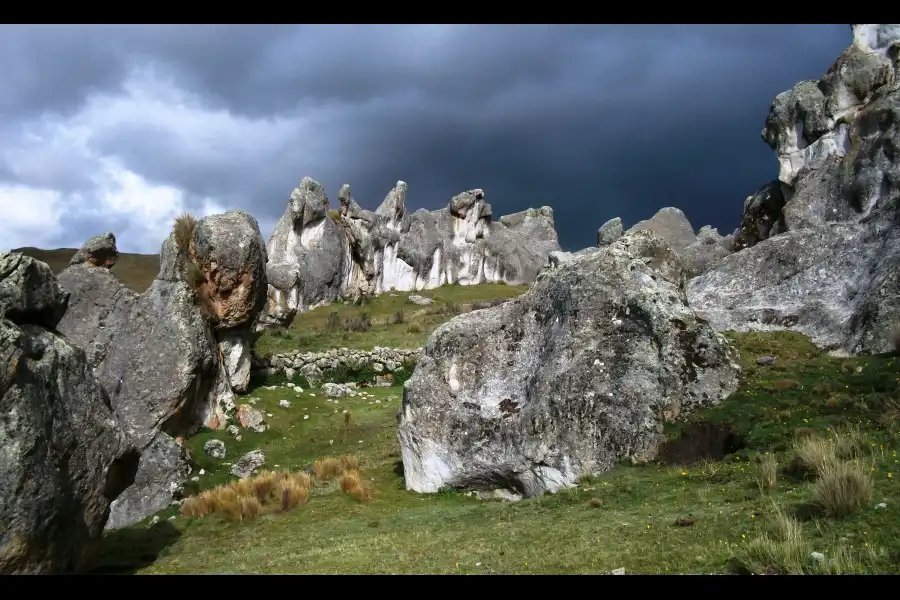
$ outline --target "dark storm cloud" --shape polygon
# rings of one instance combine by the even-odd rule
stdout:
[[[743,199],[778,173],[776,160],[759,135],[773,97],[803,79],[819,78],[850,41],[849,25],[689,26],[668,25],[594,26],[260,26],[15,27],[0,43],[0,64],[14,74],[0,85],[0,115],[10,119],[72,114],[94,93],[117,90],[132,68],[154,68],[197,96],[206,107],[249,119],[309,119],[306,132],[238,160],[188,149],[174,132],[137,124],[104,132],[92,141],[94,148],[119,158],[129,168],[152,181],[182,187],[193,197],[215,197],[225,206],[243,206],[265,223],[280,215],[291,188],[306,174],[322,181],[333,201],[341,184],[350,183],[357,200],[373,209],[398,179],[408,181],[410,209],[442,207],[454,193],[473,187],[484,187],[497,215],[546,204],[553,206],[562,245],[570,250],[592,244],[597,227],[615,215],[630,225],[664,206],[682,207],[696,228],[708,223],[729,233],[737,224]]]

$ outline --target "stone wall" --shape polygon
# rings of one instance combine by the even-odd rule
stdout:
[[[363,381],[378,385],[388,385],[399,383],[409,377],[422,349],[404,349],[375,347],[371,350],[362,350],[342,348],[329,350],[322,352],[305,352],[281,353],[265,358],[253,356],[253,376],[262,379],[283,378],[290,381],[305,379],[308,385],[316,386],[326,381],[342,383],[348,380]]]

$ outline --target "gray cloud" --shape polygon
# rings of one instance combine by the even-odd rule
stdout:
[[[374,209],[398,178],[409,182],[409,208],[444,206],[452,194],[473,187],[484,187],[497,215],[547,203],[555,209],[562,246],[573,250],[593,243],[596,227],[615,215],[632,224],[668,204],[682,208],[697,228],[707,223],[729,232],[736,226],[743,198],[778,173],[775,158],[759,137],[772,98],[802,79],[819,78],[850,41],[849,25],[609,26],[237,26],[18,26],[0,41],[0,68],[12,74],[0,83],[0,121],[52,128],[93,107],[96,121],[105,115],[101,105],[127,92],[136,73],[152,74],[154,81],[189,93],[192,114],[220,115],[201,131],[197,116],[178,124],[132,104],[133,116],[92,132],[82,144],[88,154],[65,156],[65,146],[18,136],[0,156],[0,181],[88,194],[95,176],[88,156],[111,158],[150,182],[183,190],[189,208],[211,198],[224,207],[243,207],[268,224],[282,212],[289,192],[304,174],[320,180],[334,199],[341,184],[350,183],[359,202]],[[114,223],[90,225],[72,209],[66,221],[66,237],[112,227]],[[121,248],[130,249],[127,232],[142,225],[114,219]]]

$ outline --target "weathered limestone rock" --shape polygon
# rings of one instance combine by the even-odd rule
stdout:
[[[116,529],[130,525],[166,508],[171,504],[173,498],[181,493],[191,471],[190,460],[183,446],[164,432],[158,431],[150,442],[143,448],[133,485],[129,486],[112,504],[107,529]]]
[[[597,246],[600,247],[610,245],[619,239],[623,234],[623,224],[621,218],[616,217],[606,222],[598,229],[597,238]]]
[[[65,310],[67,295],[57,284],[48,265],[22,255],[1,254],[0,259],[0,573],[53,574],[84,570],[96,548],[109,514],[110,504],[134,480],[139,455],[118,422],[105,392],[94,376],[82,350],[52,331]]]
[[[234,390],[245,391],[250,377],[250,331],[266,301],[266,253],[256,220],[240,210],[203,218],[182,228],[180,236],[173,233],[163,243],[160,259],[160,274],[147,291],[130,302],[130,311],[110,312],[121,322],[109,333],[95,338],[109,345],[97,372],[131,438],[144,453],[134,485],[114,503],[108,527],[121,527],[135,522],[165,507],[184,484],[190,469],[189,458],[175,438],[192,434],[203,424],[215,429],[227,427],[227,417],[234,409]],[[73,291],[84,285],[83,273],[74,270],[88,267],[70,267]],[[97,319],[99,302],[93,302],[94,309],[86,311]],[[83,290],[78,293],[84,301],[92,300]],[[91,273],[91,281],[99,280],[102,274]],[[87,325],[84,338],[91,332]]]
[[[697,234],[695,241],[678,252],[684,262],[687,278],[695,277],[707,271],[734,251],[734,234],[722,237],[716,229],[709,226],[703,226]]]
[[[766,184],[745,200],[741,223],[734,243],[736,251],[753,246],[761,241],[784,232],[786,228],[782,211],[784,207],[785,200],[782,188],[783,184],[776,180]]]
[[[91,367],[96,367],[105,359],[109,346],[120,327],[128,321],[133,307],[138,298],[137,294],[122,284],[106,267],[96,266],[89,259],[73,264],[58,275],[59,284],[70,293],[69,307],[58,326],[58,330],[70,340],[84,350]]]
[[[119,255],[116,245],[116,238],[111,232],[107,232],[89,239],[76,253],[70,261],[70,266],[88,263],[90,266],[110,268],[117,262]]]
[[[819,82],[803,82],[775,98],[762,135],[779,156],[781,186],[769,184],[747,202],[737,246],[747,248],[731,256],[688,285],[688,297],[693,307],[707,316],[718,329],[757,330],[789,328],[809,335],[815,343],[829,350],[857,353],[882,352],[890,349],[889,331],[900,317],[899,284],[896,273],[900,262],[900,230],[897,226],[897,204],[900,193],[900,166],[895,148],[900,147],[900,95],[895,62],[900,53],[900,25],[853,25],[853,42]]]
[[[327,214],[329,202],[322,185],[306,176],[291,194],[287,210],[278,222],[268,242],[267,251],[268,300],[261,323],[265,325],[288,325],[297,311],[304,311],[337,298],[341,292],[341,283],[345,270],[345,239],[340,228]]]
[[[236,461],[231,470],[231,474],[236,477],[243,478],[250,477],[254,472],[265,464],[265,454],[259,449],[248,452]]]
[[[624,457],[652,457],[661,438],[662,422],[723,399],[737,388],[738,367],[728,342],[688,307],[683,293],[684,273],[680,259],[665,241],[648,231],[633,232],[609,246],[586,253],[543,274],[526,294],[499,306],[458,316],[437,329],[430,337],[414,373],[405,388],[398,428],[407,489],[432,493],[445,486],[515,497],[532,496],[575,484],[581,475],[602,472]]]
[[[697,241],[692,225],[681,210],[673,207],[664,207],[649,219],[637,223],[628,230],[629,233],[644,230],[649,230],[665,240],[677,254],[685,248]]]
[[[0,256],[0,314],[13,322],[39,325],[48,329],[55,329],[67,309],[69,294],[60,286],[47,264],[18,253],[10,254],[5,253]]]
[[[376,294],[391,290],[412,291],[435,288],[447,283],[475,284],[485,282],[530,283],[547,263],[548,255],[559,248],[551,208],[544,207],[504,216],[494,222],[490,205],[485,202],[482,189],[469,190],[453,197],[446,208],[435,211],[420,210],[410,213],[406,210],[407,183],[399,181],[374,212],[362,209],[351,195],[349,185],[344,185],[339,192],[340,209],[334,219],[327,216],[328,200],[321,185],[305,177],[269,241],[269,299],[262,325],[286,325],[295,313],[343,297]]]

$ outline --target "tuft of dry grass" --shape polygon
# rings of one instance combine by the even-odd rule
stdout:
[[[874,488],[874,482],[869,469],[863,461],[837,461],[829,464],[819,473],[819,477],[811,488],[811,500],[813,504],[821,508],[828,517],[841,518],[854,513],[869,503],[872,499]]]
[[[800,466],[809,472],[816,475],[822,472],[832,463],[837,460],[835,450],[835,446],[832,440],[818,435],[807,435],[795,441],[794,448],[794,454],[796,459]]]
[[[372,496],[372,490],[370,486],[363,481],[358,470],[351,470],[342,475],[340,482],[340,488],[344,493],[352,496],[362,502],[368,501]]]
[[[831,430],[827,436],[806,436],[796,442],[794,447],[795,459],[802,468],[816,476],[816,480],[811,487],[811,503],[822,510],[828,517],[839,518],[844,517],[857,511],[871,501],[874,489],[870,466],[863,458],[865,454],[867,438],[858,426],[849,425],[837,430]]]
[[[174,237],[178,249],[185,255],[187,255],[196,232],[197,220],[192,214],[185,212],[175,218],[173,229]]]
[[[181,507],[181,516],[199,518],[214,514],[219,514],[232,521],[251,520],[261,515],[290,510],[308,501],[311,481],[309,474],[300,473],[264,471],[254,478],[246,478],[202,492],[185,500]]]
[[[775,536],[765,534],[748,542],[733,558],[739,570],[752,574],[793,575],[838,574],[849,574],[866,572],[868,566],[878,559],[878,551],[873,548],[868,548],[859,556],[855,556],[845,545],[841,544],[826,552],[817,553],[812,545],[805,536],[801,525],[797,520],[787,515],[780,506],[773,506]]]
[[[777,483],[778,462],[774,454],[767,451],[765,454],[758,456],[755,469],[755,477],[757,485],[762,493],[769,493],[774,489]]]

